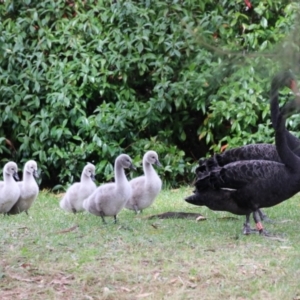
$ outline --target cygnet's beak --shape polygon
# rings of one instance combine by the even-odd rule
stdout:
[[[132,163],[129,168],[135,170],[136,170],[136,168]]]
[[[162,166],[158,159],[157,159],[155,163],[155,165],[159,166],[157,167],[162,167]]]
[[[39,178],[39,175],[37,170],[34,170],[33,175],[35,178]]]
[[[13,177],[15,180],[19,181],[20,179],[17,172],[14,172]]]

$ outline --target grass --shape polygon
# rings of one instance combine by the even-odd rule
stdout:
[[[272,240],[257,235],[245,236],[241,234],[244,217],[237,217],[228,213],[210,211],[206,208],[193,206],[182,200],[191,193],[191,189],[183,188],[176,190],[163,190],[153,206],[136,217],[132,211],[123,210],[118,216],[119,224],[114,224],[112,218],[107,218],[108,224],[103,226],[100,218],[86,213],[73,215],[64,212],[58,207],[59,197],[46,191],[41,192],[38,199],[30,210],[30,216],[23,214],[1,218],[0,275],[1,299],[129,299],[291,299],[300,299],[299,278],[300,274],[299,195],[275,207],[265,210],[270,218],[279,221],[275,223],[265,223],[266,230],[283,236],[281,240]],[[199,212],[208,218],[202,221],[183,219],[146,219],[147,215],[158,214],[167,211]]]

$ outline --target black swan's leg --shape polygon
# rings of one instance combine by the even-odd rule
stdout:
[[[264,230],[263,226],[261,222],[259,210],[255,211],[253,213],[253,218],[255,222],[257,230],[258,230],[260,234],[262,234]]]
[[[258,210],[254,212],[253,213],[253,217],[256,224],[256,227],[260,235],[262,235],[268,237],[273,236],[269,234],[264,228],[261,222],[259,210]]]
[[[258,209],[258,212],[261,220],[265,222],[270,222],[270,223],[274,221],[272,220],[260,209]]]
[[[250,214],[247,214],[246,217],[246,222],[244,223],[243,232],[244,235],[248,235],[253,233],[257,233],[257,230],[256,229],[252,229],[250,226]]]

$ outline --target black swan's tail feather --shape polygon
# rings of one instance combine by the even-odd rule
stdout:
[[[206,171],[198,174],[197,179],[195,184],[196,190],[201,191],[199,190],[210,189],[219,189],[226,186],[224,185],[223,172],[223,168],[216,168],[212,171]]]
[[[199,161],[199,165],[196,169],[196,175],[199,176],[199,174],[206,172],[212,171],[220,166],[218,162],[219,158],[218,156],[220,155],[215,155],[211,157],[206,159],[200,159]]]
[[[200,174],[203,176],[198,176],[197,180],[195,184],[196,190],[201,190],[206,189],[210,187],[210,173],[208,172],[204,172]]]
[[[193,205],[200,206],[205,206],[212,210],[217,211],[225,211],[230,212],[234,214],[240,215],[244,215],[253,212],[247,208],[243,208],[237,205],[237,203],[233,200],[232,196],[235,191],[225,190],[215,190],[207,189],[202,191],[196,190],[194,194],[186,198],[185,197],[185,201]]]
[[[217,168],[219,167],[218,158],[219,155],[215,155],[212,157],[207,159],[206,162],[206,166],[208,171],[212,171]]]

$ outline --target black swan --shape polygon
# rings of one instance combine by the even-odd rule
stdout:
[[[213,210],[222,211],[227,211],[239,215],[246,215],[246,222],[244,225],[244,233],[247,234],[251,233],[250,224],[250,215],[252,212],[256,225],[256,227],[260,234],[267,235],[262,225],[259,214],[259,209],[276,205],[288,199],[300,191],[300,158],[292,151],[288,145],[289,139],[285,125],[285,108],[280,112],[278,101],[278,86],[276,82],[279,78],[275,77],[272,81],[271,88],[271,112],[275,135],[276,150],[280,158],[281,162],[262,160],[242,160],[230,163],[223,166],[216,166],[212,170],[198,173],[198,178],[195,185],[196,189],[193,195],[185,199],[189,203],[201,206],[206,206]],[[297,106],[294,103],[290,106]]]
[[[264,160],[282,162],[277,152],[275,145],[271,144],[262,143],[260,144],[251,144],[227,150],[220,154],[215,154],[214,156],[204,159],[199,159],[199,165],[196,170],[197,175],[202,177],[201,173],[213,170],[214,168],[224,166],[235,161],[248,160]],[[287,86],[297,95],[299,94],[297,83],[293,74],[289,71],[284,71],[279,73],[272,79],[271,90],[277,90],[282,87]],[[285,128],[286,139],[287,137],[287,143],[290,148],[296,155],[300,157],[300,140],[292,134]],[[291,102],[286,107],[287,113],[296,109],[295,102]],[[264,220],[270,220],[262,210],[258,210],[260,217]],[[275,126],[276,118],[271,114],[272,125]],[[274,97],[273,105],[279,105],[278,98]]]
[[[126,203],[125,208],[136,211],[136,213],[141,212],[152,204],[160,192],[162,187],[162,181],[154,169],[153,165],[161,166],[158,158],[158,154],[154,151],[150,150],[145,153],[143,159],[143,165],[144,175],[136,177],[129,181],[129,183],[132,189],[132,195],[128,202]]]

